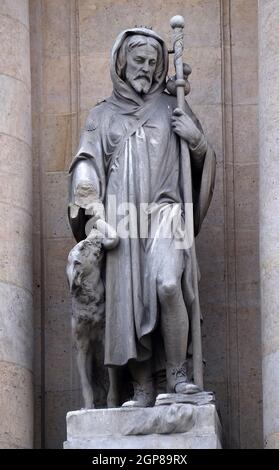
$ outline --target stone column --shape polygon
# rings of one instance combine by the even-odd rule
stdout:
[[[264,445],[268,448],[279,448],[279,188],[279,78],[279,54],[278,50],[279,38],[279,0],[259,0],[259,127],[260,149],[260,251],[261,285],[262,335],[263,375],[263,407],[264,429]]]
[[[30,80],[30,49],[28,0],[1,0],[0,5],[0,157],[0,448],[28,448],[33,446],[33,385],[32,362],[33,336],[32,289],[32,186]]]

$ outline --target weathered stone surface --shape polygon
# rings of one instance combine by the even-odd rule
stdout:
[[[175,434],[185,432],[191,430],[195,423],[195,410],[193,407],[176,404],[171,404],[170,406],[166,406],[163,410],[158,408],[154,408],[151,413],[148,408],[143,408],[140,414],[135,421],[127,420],[122,429],[123,435],[137,435],[160,434]]]
[[[56,0],[48,0],[43,2],[45,41],[45,50],[44,50],[46,57],[61,57],[69,54],[70,49],[69,36],[69,32],[71,25],[71,10],[74,6],[74,2],[67,0],[59,0],[59,9]]]
[[[265,446],[269,448],[279,448],[279,396],[278,392],[279,374],[278,362],[279,358],[279,323],[278,319],[279,299],[278,295],[279,271],[279,245],[278,234],[279,228],[278,217],[279,209],[278,186],[279,167],[278,162],[278,143],[279,135],[278,102],[279,83],[277,78],[279,71],[278,41],[279,37],[278,23],[279,19],[279,3],[275,0],[267,0],[259,3],[259,94],[260,162],[260,246],[261,268],[261,301],[262,323],[263,361],[263,404],[264,438]]]
[[[235,183],[235,214],[237,226],[240,234],[243,229],[252,230],[258,230],[259,216],[258,210],[255,210],[255,203],[254,199],[256,194],[258,193],[259,183],[259,170],[258,163],[251,163],[253,164],[235,165],[234,173]],[[253,242],[251,244],[257,243],[257,235],[255,234]]]
[[[107,80],[104,84],[103,77],[109,77],[109,63],[110,55],[108,49],[106,52],[98,53],[88,56],[81,56],[80,61],[81,98],[81,110],[85,110],[94,106],[96,103],[101,101],[111,94],[112,88],[111,83]],[[88,73],[91,69],[92,73]]]
[[[77,384],[74,384],[73,388],[68,388],[65,386],[63,390],[59,391],[56,390],[52,391],[46,391],[44,399],[45,411],[45,425],[47,432],[44,444],[47,449],[61,449],[66,438],[66,422],[65,418],[69,408],[69,406],[73,409],[79,409],[82,405],[82,398],[81,393],[78,388]],[[76,365],[69,362],[64,366],[72,370],[73,375],[76,369]]]
[[[41,140],[41,146],[44,157],[45,170],[48,172],[67,172],[72,158],[72,148],[73,128],[77,119],[77,114],[45,114]],[[57,200],[56,193],[55,196]]]
[[[45,59],[43,73],[44,73],[43,106],[44,113],[63,114],[67,114],[71,113],[71,90],[70,67],[70,56],[63,56],[59,57],[49,57]]]
[[[136,0],[131,4],[126,0],[110,0],[104,4],[102,0],[98,0],[92,3],[87,0],[80,0],[80,27],[85,33],[82,39],[82,52],[87,54],[92,53],[91,44],[95,44],[96,49],[101,50],[106,50],[106,47],[100,36],[94,33],[104,27],[107,29],[108,36],[107,43],[112,43],[120,30],[130,25],[152,25],[154,29],[166,36],[168,35],[171,42],[168,24],[170,18],[178,13],[185,16],[186,21],[187,39],[186,46],[192,45],[199,46],[218,46],[220,39],[219,29],[215,27],[219,16],[219,3],[211,0],[177,0],[173,3],[163,5],[161,0],[156,0],[151,4],[146,0]],[[200,21],[201,16],[204,20],[201,28]],[[107,18],[106,11],[110,10],[110,16]]]
[[[20,2],[17,0],[2,0],[1,5],[0,14],[4,16],[7,16],[12,18],[16,21],[20,22],[27,28],[25,29],[29,29],[29,12],[28,7],[29,7],[28,3],[24,0]]]
[[[0,202],[0,238],[1,242],[0,247],[0,281],[9,282],[25,289],[32,293],[32,251],[31,240],[32,228],[31,224],[32,220],[31,215],[19,208]]]
[[[65,270],[68,253],[74,245],[73,239],[49,239],[46,245],[48,256],[46,267],[46,276],[45,283],[47,295],[46,300],[45,323],[45,340],[46,344],[45,355],[45,386],[47,391],[55,391],[63,393],[63,390],[73,389],[78,387],[78,382],[74,382],[76,366],[75,360],[72,356],[71,331],[71,303],[68,291],[67,280]],[[55,419],[55,413],[51,416]],[[53,426],[56,426],[54,422]]]
[[[147,448],[169,449],[178,448],[182,449],[199,448],[221,448],[221,429],[218,416],[214,405],[193,406],[188,404],[172,404],[174,405],[149,408],[124,408],[74,411],[67,414],[67,440],[64,444],[64,448],[93,448],[97,449],[104,448]]]
[[[23,82],[11,77],[4,75],[0,75],[0,107],[2,111],[0,117],[0,133],[8,134],[25,142],[31,145],[31,112],[30,93]]]
[[[74,439],[71,441],[66,441],[64,444],[64,449],[135,449],[185,449],[220,449],[221,445],[219,439],[214,435],[203,434],[195,435],[180,433],[182,434],[176,434],[174,438],[173,435],[158,435],[154,434],[146,436],[130,436],[128,437],[124,436],[120,438],[114,436],[107,438],[102,437],[94,439],[94,443],[90,440],[84,440]]]
[[[33,432],[32,428],[33,420],[33,379],[32,374],[29,370],[10,362],[0,362],[1,391],[0,396],[1,423],[0,430],[0,448],[32,448],[33,444]]]
[[[256,48],[257,42],[257,29],[254,27],[257,23],[257,12],[258,0],[233,0],[233,2],[230,2],[231,6],[231,17],[233,26],[232,31],[232,40],[233,44],[238,44],[242,47],[243,45],[248,47],[252,45]]]
[[[28,0],[3,0],[0,4],[0,39],[1,43],[0,62],[0,142],[1,148],[0,181],[0,294],[1,301],[0,314],[0,411],[1,418],[0,435],[0,448],[20,448],[33,446],[33,331],[32,286],[32,178],[31,145],[30,46],[28,9],[29,5]]]
[[[253,163],[258,166],[258,156],[259,152],[258,145],[258,106],[254,104],[255,105],[236,105],[234,108],[234,152],[235,163],[245,165]],[[253,187],[253,191],[249,191],[254,195],[254,199],[257,192]]]
[[[0,360],[17,364],[26,368],[32,371],[33,351],[33,342],[32,325],[33,321],[32,308],[32,297],[30,293],[23,289],[10,284],[0,283],[0,322],[1,326],[0,331]]]
[[[161,394],[157,396],[155,405],[157,406],[166,405],[170,405],[176,403],[176,404],[180,403],[196,405],[198,406],[210,404],[215,404],[215,398],[214,393],[210,392],[203,391],[198,393],[188,394],[183,394],[175,393],[177,394],[171,393]]]
[[[190,106],[192,106],[198,118],[202,124],[203,129],[210,143],[214,143],[214,147],[216,155],[217,163],[217,169],[219,164],[223,165],[223,146],[222,123],[222,109],[220,104],[205,104],[207,103],[198,104],[192,100],[191,93],[190,91],[188,102],[189,101]],[[223,176],[220,180],[217,180],[216,189],[217,191],[223,182]],[[198,81],[199,77],[196,77],[196,81]],[[214,114],[214,119],[211,118]],[[189,79],[191,82],[191,75]],[[219,80],[218,76],[216,80]]]
[[[23,24],[19,22],[15,22],[13,18],[6,16],[2,16],[0,23],[0,39],[1,43],[0,56],[0,74],[2,73],[13,77],[24,82],[29,89],[30,87],[30,73],[29,64],[25,57],[29,54],[29,32]],[[15,34],[17,38],[16,42],[13,40]]]
[[[52,172],[47,174],[45,180],[46,189],[45,208],[45,215],[47,224],[46,229],[48,238],[70,238],[71,234],[67,214],[68,187],[69,181],[69,175],[65,172]]]
[[[221,89],[216,83],[220,84],[221,76],[221,53],[220,48],[214,47],[204,47],[200,48],[187,48],[187,60],[192,67],[193,71],[189,78],[189,81],[191,85],[191,102],[195,105],[215,105],[221,103]]]
[[[1,158],[0,163],[0,201],[10,206],[13,205],[25,211],[31,215],[32,211],[32,183],[31,160],[31,154],[29,145],[11,136],[0,133]],[[12,157],[12,166],[11,163],[11,155]]]
[[[279,371],[278,373],[279,355],[278,343],[277,348],[274,352],[271,352],[263,357],[263,374],[264,396],[264,407],[263,411],[264,423],[264,443],[266,448],[270,448],[279,449],[279,439],[278,424],[279,420],[278,403]]]

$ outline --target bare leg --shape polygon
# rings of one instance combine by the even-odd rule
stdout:
[[[161,323],[162,333],[167,361],[167,365],[171,367],[175,367],[179,364],[182,364],[186,359],[188,334],[189,330],[189,320],[180,285],[170,284],[163,284],[158,290],[161,307]]]
[[[191,393],[198,391],[198,388],[193,384],[189,383],[186,373],[186,361],[189,327],[189,323],[188,314],[184,300],[181,285],[181,278],[184,265],[183,266],[184,259],[181,250],[170,249],[169,251],[165,251],[164,262],[161,267],[162,268],[158,277],[158,295],[161,308],[161,327],[166,357],[166,370],[167,386],[168,392]]]

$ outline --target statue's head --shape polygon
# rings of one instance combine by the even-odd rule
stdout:
[[[158,77],[161,77],[163,66],[163,53],[161,44],[154,37],[140,34],[134,34],[125,39],[119,50],[116,64],[117,74],[139,94],[147,94],[154,82],[158,81]]]

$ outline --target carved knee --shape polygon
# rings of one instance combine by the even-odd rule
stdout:
[[[170,280],[159,281],[158,286],[158,292],[159,298],[161,302],[168,301],[176,297],[179,291],[179,282],[173,279],[168,279]]]

